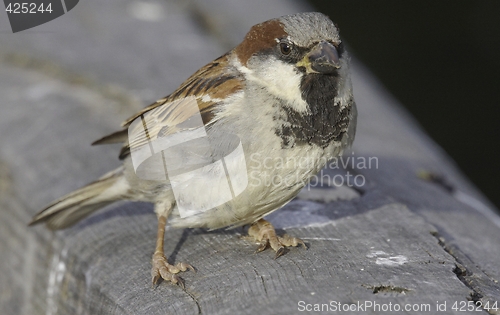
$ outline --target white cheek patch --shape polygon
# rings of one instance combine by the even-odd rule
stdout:
[[[274,58],[270,58],[259,65],[259,71],[253,71],[242,65],[239,65],[238,70],[247,75],[247,79],[252,81],[266,88],[267,92],[285,101],[292,108],[296,111],[302,113],[309,113],[309,108],[307,104],[302,98],[300,87],[302,75],[296,72],[294,66],[283,62]]]

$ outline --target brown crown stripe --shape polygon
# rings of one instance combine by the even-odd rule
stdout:
[[[247,34],[243,42],[235,48],[236,53],[243,65],[246,65],[251,56],[260,51],[274,47],[276,44],[276,38],[283,38],[287,36],[287,34],[284,29],[284,25],[279,20],[275,19],[268,21],[253,26]]]

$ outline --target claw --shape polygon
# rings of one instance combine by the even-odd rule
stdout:
[[[261,241],[259,247],[257,248],[255,252],[257,253],[261,252],[265,250],[269,247],[269,242],[268,240],[264,241],[265,240]]]
[[[181,262],[180,262],[175,265],[175,266],[183,272],[188,270],[192,271],[196,273],[196,272],[195,268],[191,265],[187,263]]]
[[[304,247],[305,249],[309,249],[308,248],[305,242],[299,238],[293,237],[287,234],[285,234],[282,238],[282,243],[286,246],[292,246],[296,247],[300,245]]]
[[[251,226],[248,231],[249,236],[247,236],[257,242],[259,245],[255,252],[259,252],[263,251],[269,247],[276,251],[275,259],[281,256],[287,252],[286,247],[290,247],[292,246],[296,247],[300,245],[307,249],[307,245],[299,238],[292,237],[286,234],[282,237],[277,236],[274,228],[270,222],[260,219]]]
[[[174,265],[169,264],[165,256],[161,253],[156,253],[153,255],[152,270],[151,272],[152,276],[153,287],[162,279],[178,285],[184,288],[184,280],[180,277],[175,274],[182,272],[189,270],[196,271],[191,265],[186,263],[180,262]]]
[[[158,275],[154,276],[152,276],[152,288],[154,289],[155,287],[158,283],[160,276]]]
[[[274,259],[276,259],[284,254],[285,254],[286,250],[287,249],[283,246],[279,248],[276,252],[276,254]]]
[[[175,275],[173,277],[172,283],[173,283],[180,286],[183,289],[185,289],[185,283],[183,279],[182,278]]]

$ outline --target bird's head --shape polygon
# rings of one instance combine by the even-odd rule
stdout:
[[[350,88],[347,56],[339,36],[338,28],[334,24],[325,14],[313,12],[311,13],[300,13],[271,20],[253,26],[241,44],[235,48],[235,52],[241,65],[240,69],[246,76],[248,80],[253,81],[265,88],[271,94],[285,101],[296,111],[303,112],[314,110],[311,106],[326,95],[332,99],[348,91],[342,91],[345,87]]]

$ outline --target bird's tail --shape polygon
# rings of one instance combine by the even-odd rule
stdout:
[[[47,227],[54,230],[67,228],[100,208],[112,203],[121,199],[125,199],[129,187],[127,182],[123,176],[123,168],[119,168],[109,173],[108,173],[96,181],[68,194],[53,202],[37,214],[33,218],[29,225],[34,225],[43,222],[47,223]]]

